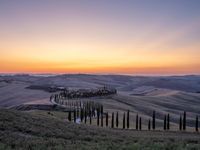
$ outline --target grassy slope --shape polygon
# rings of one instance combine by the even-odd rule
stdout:
[[[99,128],[94,126],[80,125],[75,124],[64,121],[54,116],[48,115],[45,113],[32,113],[22,112],[10,110],[0,109],[0,149],[66,149],[171,149],[200,149],[200,134],[169,132],[165,132],[167,133],[157,131],[155,132],[127,130],[122,130]]]

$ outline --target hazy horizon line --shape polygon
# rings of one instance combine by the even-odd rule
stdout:
[[[52,76],[67,75],[106,75],[104,76],[109,75],[111,75],[116,76],[114,75],[118,76],[116,75],[129,76],[167,76],[165,77],[170,76],[200,76],[200,74],[196,73],[192,73],[184,74],[179,73],[175,74],[176,73],[172,74],[151,74],[145,73],[147,74],[141,74],[137,73],[133,74],[117,73],[50,73],[52,72],[46,73],[30,73],[25,72],[21,73],[0,73],[0,76],[8,76],[23,75],[38,76]]]

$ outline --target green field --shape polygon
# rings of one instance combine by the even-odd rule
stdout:
[[[196,150],[200,149],[200,134],[196,133],[182,132],[177,132],[147,131],[142,131],[128,130],[116,129],[104,128],[93,126],[86,125],[82,124],[77,124],[71,123],[67,121],[67,116],[65,117],[65,113],[52,111],[50,115],[45,111],[41,111],[21,112],[12,110],[0,109],[0,149],[4,150],[11,149],[25,149],[23,150],[32,149],[38,150],[49,149],[89,149],[139,149],[143,150],[158,149],[167,149],[171,150],[176,149],[187,149]]]

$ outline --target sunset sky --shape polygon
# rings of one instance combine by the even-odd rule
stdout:
[[[84,73],[119,74],[200,74],[200,0],[0,0],[0,73]]]

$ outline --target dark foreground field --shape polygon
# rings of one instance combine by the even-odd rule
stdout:
[[[190,150],[200,149],[200,134],[194,133],[166,132],[154,131],[141,131],[127,130],[103,128],[92,126],[74,124],[66,121],[64,121],[53,115],[48,114],[47,112],[41,113],[33,113],[14,111],[12,110],[0,109],[0,149],[4,150],[9,149],[36,149],[34,150],[54,149],[58,150],[63,149],[116,149],[145,149],[149,150],[152,149],[154,150],[159,149],[170,149],[168,150],[179,149],[181,150],[186,149],[192,149]]]

